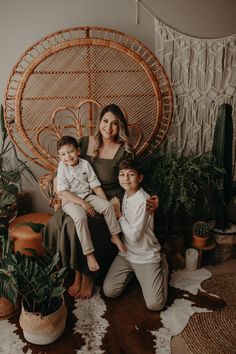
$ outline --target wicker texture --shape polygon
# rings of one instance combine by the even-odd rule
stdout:
[[[25,156],[49,171],[54,171],[56,164],[55,140],[61,135],[66,133],[78,136],[83,135],[93,135],[98,115],[101,107],[110,103],[115,103],[125,110],[129,124],[133,145],[136,153],[140,154],[152,144],[152,148],[157,148],[165,138],[171,122],[172,114],[172,95],[169,82],[163,69],[156,58],[141,42],[123,33],[108,29],[91,27],[80,27],[61,31],[48,35],[28,49],[22,56],[13,69],[8,82],[5,98],[5,116],[6,126],[11,138]]]
[[[206,280],[203,284],[203,289],[212,294],[218,295],[226,302],[227,306],[226,308],[220,311],[215,311],[211,313],[206,313],[196,314],[192,317],[184,330],[181,334],[191,352],[195,354],[227,354],[234,354],[236,346],[235,325],[236,327],[236,290],[235,286],[236,278],[236,273],[224,274],[214,275],[212,279]]]

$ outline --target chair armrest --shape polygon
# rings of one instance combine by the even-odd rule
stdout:
[[[48,200],[49,204],[50,207],[54,208],[55,211],[59,208],[61,207],[61,200],[58,195],[57,195],[55,186],[56,172],[51,172],[53,173],[46,174],[41,177],[39,183],[40,189],[44,197]]]

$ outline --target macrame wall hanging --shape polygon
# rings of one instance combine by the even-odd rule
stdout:
[[[222,38],[216,39],[202,39],[189,36],[176,31],[169,27],[154,16],[141,2],[136,0],[136,21],[138,24],[138,5],[141,5],[153,17],[155,25],[155,53],[162,65],[171,83],[174,96],[174,104],[172,125],[168,133],[165,149],[168,151],[173,149],[183,155],[198,154],[211,150],[213,138],[214,129],[219,107],[223,103],[230,103],[233,108],[234,140],[234,146],[233,150],[235,151],[236,136],[236,34]]]

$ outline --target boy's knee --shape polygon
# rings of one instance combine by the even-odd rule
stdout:
[[[104,200],[103,209],[104,212],[107,212],[113,210],[113,208],[112,204],[108,201]]]
[[[79,213],[75,216],[74,217],[74,222],[78,224],[88,223],[87,222],[87,215],[85,214]]]
[[[103,291],[105,296],[111,298],[115,297],[114,294],[113,289],[109,283],[109,282],[104,281],[103,287]]]
[[[146,306],[149,310],[154,311],[160,311],[164,308],[165,304],[165,303],[164,299],[160,301],[159,302],[154,299],[146,301]]]

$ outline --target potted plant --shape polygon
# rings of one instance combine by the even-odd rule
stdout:
[[[59,254],[57,254],[52,257],[48,254],[36,258],[38,262],[35,262],[33,258],[27,258],[28,260],[27,264],[21,263],[21,268],[17,275],[19,287],[19,293],[22,297],[22,309],[19,323],[22,328],[25,339],[31,343],[44,345],[54,342],[63,332],[65,328],[67,314],[67,310],[62,296],[65,290],[63,283],[66,273],[66,267],[56,271],[56,267],[59,261]]]
[[[232,109],[232,105],[224,103],[220,106],[218,116],[216,122],[214,133],[212,151],[216,161],[216,164],[219,168],[224,169],[224,174],[221,179],[222,188],[220,193],[216,193],[215,196],[216,211],[215,216],[215,226],[217,229],[224,230],[228,228],[230,223],[228,216],[227,209],[228,204],[232,197],[236,196],[236,187],[233,187],[233,130]]]
[[[209,223],[204,221],[198,221],[194,223],[192,232],[193,234],[193,236],[194,244],[196,248],[200,248],[204,247],[207,243],[209,237],[210,227]]]
[[[7,219],[11,219],[14,215],[17,209],[18,202],[22,196],[22,191],[21,176],[23,175],[27,180],[29,175],[32,178],[37,181],[37,179],[34,174],[32,170],[27,166],[26,162],[22,161],[18,156],[14,144],[8,138],[7,130],[6,130],[4,122],[3,110],[3,106],[1,104],[0,117],[0,217],[2,222],[4,218]]]
[[[201,210],[210,210],[211,201],[213,195],[216,190],[218,191],[222,188],[221,183],[221,179],[225,171],[216,166],[214,157],[210,154],[205,153],[197,156],[180,156],[175,153],[160,154],[157,150],[150,155],[144,157],[143,162],[145,177],[145,187],[150,193],[154,193],[158,195],[160,200],[160,204],[159,208],[165,221],[164,231],[165,237],[171,236],[172,230],[171,224],[175,217],[181,226],[189,216],[193,216],[196,211]]]
[[[216,193],[215,196],[214,203],[216,207],[215,214],[215,220],[212,232],[214,238],[216,242],[215,258],[217,263],[225,261],[235,256],[234,248],[236,235],[236,228],[235,221],[230,220],[228,207],[231,200],[235,205],[236,197],[236,190],[235,181],[233,181],[233,166],[235,162],[233,164],[233,130],[232,107],[229,103],[223,103],[220,107],[215,127],[214,134],[212,152],[215,157],[217,166],[224,169],[225,172],[221,179],[222,191],[221,193]]]
[[[13,242],[3,236],[0,236],[1,244],[0,270],[0,319],[8,318],[12,316],[18,308],[17,299],[17,290],[15,274],[17,263],[16,259],[13,253]],[[0,225],[0,227],[5,229],[5,225]],[[8,275],[11,274],[11,277]]]
[[[47,254],[39,257],[34,250],[27,249],[32,252],[32,258],[18,252],[12,254],[12,248],[9,249],[5,263],[0,265],[0,293],[8,300],[12,303],[16,303],[18,297],[22,298],[22,308],[20,316],[20,324],[22,328],[25,339],[30,342],[36,344],[48,344],[54,342],[64,331],[67,314],[67,310],[63,298],[63,294],[65,290],[63,284],[66,274],[66,268],[57,269],[57,265],[59,261],[59,254],[54,255],[53,257]],[[3,249],[10,241],[3,240]]]

